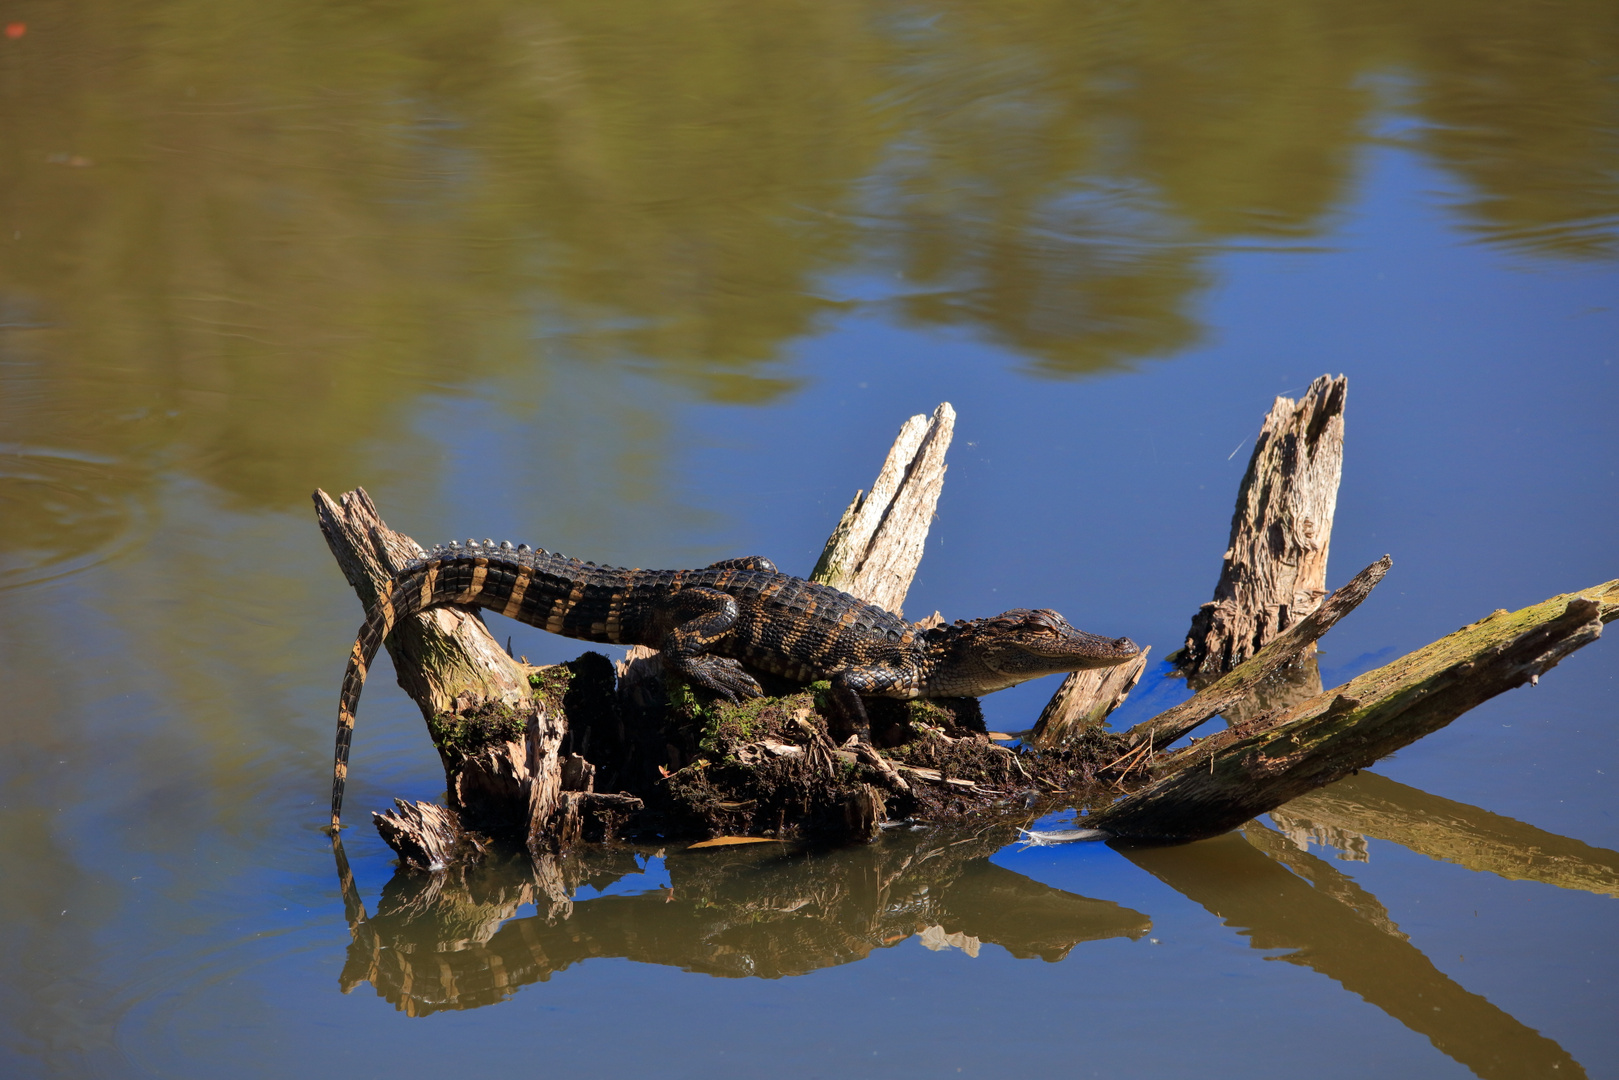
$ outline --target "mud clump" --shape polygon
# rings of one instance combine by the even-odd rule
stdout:
[[[832,844],[874,838],[885,826],[907,821],[951,822],[1001,810],[1019,814],[1085,787],[1113,792],[1107,782],[1119,778],[1120,737],[1106,732],[1059,753],[1033,754],[991,742],[977,699],[869,700],[870,746],[834,737],[827,719],[833,712],[828,683],[771,685],[774,695],[733,703],[654,672],[622,687],[609,659],[588,652],[570,663],[532,669],[529,680],[539,715],[565,718],[563,787],[597,800],[579,838],[653,840],[742,836]],[[452,804],[464,810],[480,806],[474,826],[493,835],[527,822],[523,782],[511,769],[501,770],[502,750],[522,743],[529,713],[498,704],[436,716],[431,730],[446,764]]]

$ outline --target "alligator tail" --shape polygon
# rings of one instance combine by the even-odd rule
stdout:
[[[355,710],[370,667],[382,643],[391,631],[399,615],[394,605],[395,583],[390,582],[370,611],[355,640],[346,669],[340,696],[334,755],[332,792],[331,825],[334,833],[340,829],[340,818],[355,720]]]

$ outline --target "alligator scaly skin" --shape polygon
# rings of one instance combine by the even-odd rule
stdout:
[[[398,620],[432,608],[453,605],[485,608],[562,636],[597,642],[659,648],[666,670],[732,700],[763,694],[744,666],[800,682],[829,679],[835,703],[852,731],[864,736],[868,727],[861,696],[901,698],[977,696],[1051,673],[1114,665],[1134,657],[1140,650],[1126,638],[1111,639],[1076,631],[1054,611],[1017,609],[995,617],[924,629],[834,588],[779,573],[769,560],[757,557],[727,560],[697,570],[643,570],[600,566],[535,548],[471,541],[439,547],[403,569],[373,607],[354,644],[342,687],[334,761],[332,826],[338,829],[356,706],[368,670],[383,640]]]

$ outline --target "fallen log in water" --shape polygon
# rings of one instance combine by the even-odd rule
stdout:
[[[1085,824],[1123,838],[1160,842],[1183,841],[1219,835],[1308,791],[1347,775],[1448,724],[1459,715],[1505,690],[1535,681],[1569,653],[1599,638],[1603,624],[1619,614],[1619,579],[1576,593],[1564,594],[1511,614],[1501,610],[1436,642],[1277,715],[1238,725],[1153,761],[1154,782],[1086,819]]]

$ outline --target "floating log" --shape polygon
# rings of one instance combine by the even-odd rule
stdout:
[[[924,552],[926,536],[935,513],[946,470],[944,458],[953,434],[955,413],[949,402],[939,404],[932,416],[914,415],[904,424],[869,492],[857,492],[828,540],[810,579],[833,587],[900,615],[903,601]]]
[[[1564,594],[1511,614],[1501,610],[1436,642],[1280,714],[1231,728],[1152,762],[1155,781],[1086,819],[1085,824],[1122,838],[1156,842],[1180,842],[1219,835],[1308,791],[1347,775],[1448,724],[1459,715],[1505,690],[1536,681],[1565,655],[1599,638],[1604,623],[1619,615],[1619,579],[1576,593]]]
[[[1262,649],[1266,643],[1316,609],[1324,596],[1328,551],[1343,460],[1344,416],[1347,378],[1322,375],[1298,402],[1279,396],[1264,421],[1239,490],[1228,543],[1213,600],[1204,604],[1193,618],[1183,649],[1173,658],[1187,675],[1219,676]]]

